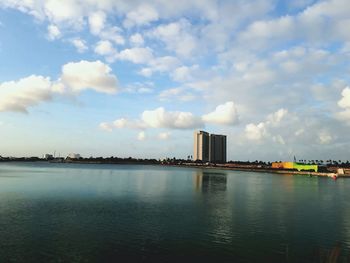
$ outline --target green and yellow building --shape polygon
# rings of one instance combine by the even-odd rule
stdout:
[[[318,172],[318,165],[305,164],[294,162],[273,162],[271,167],[274,169],[286,169],[302,171],[309,171],[313,170],[314,172]]]

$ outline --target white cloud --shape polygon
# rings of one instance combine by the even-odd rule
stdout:
[[[238,121],[238,114],[234,102],[230,101],[232,102],[227,102],[224,104],[217,106],[215,110],[213,112],[203,115],[202,118],[204,122],[209,123],[225,125],[232,125],[237,123]]]
[[[181,61],[177,58],[172,56],[166,56],[162,57],[154,58],[148,61],[148,67],[142,69],[139,73],[140,74],[146,77],[150,77],[153,73],[158,72],[162,73],[165,72],[169,72],[173,70],[180,65]]]
[[[105,122],[103,122],[99,124],[100,129],[101,129],[105,131],[111,132],[113,130],[113,126],[109,123]]]
[[[104,30],[100,32],[99,37],[103,40],[109,40],[113,42],[118,45],[124,45],[125,43],[125,39],[122,34],[122,30],[118,27],[114,26],[107,26]]]
[[[266,127],[265,123],[262,122],[258,124],[249,123],[251,124],[246,125],[245,130],[246,136],[249,140],[260,141],[267,135]]]
[[[181,66],[177,68],[172,72],[171,76],[174,81],[181,82],[188,82],[193,80],[194,79],[193,74],[195,71],[199,69],[199,65],[194,65],[190,67],[188,66]]]
[[[138,133],[137,139],[140,141],[144,141],[146,139],[146,135],[144,131],[142,131]]]
[[[153,59],[153,53],[152,49],[148,48],[149,47],[143,48],[139,48],[135,47],[137,48],[125,49],[118,54],[117,57],[118,59],[123,60],[129,61],[136,64],[144,64],[148,62]]]
[[[151,77],[153,73],[152,69],[150,68],[142,68],[139,72],[139,74],[145,77]]]
[[[28,112],[28,108],[35,106],[43,102],[51,101],[56,96],[64,94],[76,95],[84,90],[89,89],[95,90],[97,92],[112,94],[117,92],[118,88],[118,82],[116,76],[112,74],[109,66],[99,61],[90,62],[83,60],[79,62],[71,62],[62,66],[62,73],[59,79],[55,81],[51,81],[49,77],[38,76],[34,75],[15,81],[11,81],[0,83],[0,111],[12,111],[25,113]],[[105,124],[103,128],[108,128]]]
[[[282,108],[277,111],[269,115],[268,116],[267,118],[268,122],[272,124],[272,125],[276,125],[282,121],[282,119],[286,117],[288,113],[288,110]]]
[[[347,87],[343,89],[341,93],[342,97],[338,102],[338,106],[343,109],[345,109],[342,111],[337,113],[336,116],[339,120],[344,121],[350,124],[350,88],[348,87]]]
[[[339,107],[347,109],[348,107],[350,110],[350,88],[348,87],[347,87],[343,89],[342,94],[341,92],[342,98],[338,101],[338,105]]]
[[[63,35],[62,34],[59,28],[55,25],[51,24],[52,25],[48,25],[47,29],[48,33],[48,36],[49,40],[54,40],[59,38]]]
[[[79,62],[71,62],[64,65],[62,69],[61,81],[66,85],[74,92],[79,92],[86,89],[92,89],[98,92],[106,93],[111,94],[116,93],[118,88],[118,83],[117,79],[115,75],[111,74],[111,68],[107,65],[99,61],[90,62],[83,60]]]
[[[104,122],[100,123],[99,127],[103,130],[107,131],[111,131],[114,129],[122,129],[126,128],[131,129],[144,129],[146,128],[145,124],[138,120],[132,121],[125,118],[121,118],[109,123],[108,122]]]
[[[121,35],[122,31],[119,27],[115,26],[112,26],[107,23],[107,16],[105,12],[101,11],[91,13],[88,18],[90,30],[91,34],[100,37],[101,40],[106,40],[113,41],[115,44],[122,45],[125,43],[125,38]]]
[[[74,38],[76,39],[72,39],[71,42],[76,48],[79,53],[83,53],[88,50],[88,46],[87,46],[85,41],[79,38]]]
[[[196,97],[193,93],[189,92],[189,89],[185,87],[176,87],[178,88],[173,88],[164,90],[160,92],[159,97],[160,100],[162,101],[166,101],[179,100],[184,102],[194,100]]]
[[[192,32],[190,33],[191,23],[184,19],[179,20],[181,21],[171,23],[166,25],[160,25],[155,29],[149,32],[148,36],[153,37],[160,40],[165,43],[166,47],[170,51],[174,52],[178,55],[182,57],[189,57],[194,51],[197,46],[197,41]]]
[[[131,36],[130,37],[130,43],[133,45],[138,46],[142,46],[144,43],[144,39],[140,33],[136,33]]]
[[[273,113],[268,115],[265,122],[261,122],[257,124],[251,123],[246,125],[245,129],[245,133],[247,140],[261,141],[266,138],[270,134],[269,130],[273,128],[275,128],[279,126],[284,118],[288,115],[288,111],[287,110],[282,108]],[[281,144],[285,144],[285,142],[282,136],[278,134],[279,135],[272,136],[273,141]]]
[[[83,10],[79,7],[79,3],[76,1],[64,0],[60,1],[56,0],[50,0],[48,1],[42,1],[45,14],[48,18],[50,20],[56,23],[66,23],[71,25],[74,27],[80,27],[83,22],[82,15]],[[35,2],[31,1],[26,1],[34,4],[33,8],[40,8],[40,2],[36,1]]]
[[[136,120],[130,120],[123,118],[117,120],[111,123],[102,122],[99,126],[108,131],[110,128],[114,128],[143,129],[152,128],[159,129],[157,128],[176,129],[192,129],[199,128],[203,127],[206,123],[210,123],[222,125],[234,124],[237,120],[237,113],[233,103],[229,102],[218,106],[214,112],[209,114],[208,113],[209,117],[205,115],[203,117],[195,116],[192,112],[172,111],[166,111],[164,107],[160,107],[153,110],[145,110],[141,115],[140,119]],[[219,120],[215,120],[215,117],[219,118]],[[219,115],[223,114],[224,116]]]
[[[154,128],[162,128],[185,129],[190,129],[197,128],[203,126],[202,120],[189,112],[184,112],[176,111],[170,112],[166,111],[163,107],[156,108],[158,109],[144,111],[141,118],[144,123],[149,127]]]
[[[97,11],[97,12],[92,13],[88,18],[89,23],[90,31],[93,35],[99,35],[104,28],[105,27],[106,19],[106,15],[105,13],[101,11]]]
[[[102,40],[98,42],[95,47],[94,52],[100,55],[105,56],[110,56],[115,55],[117,51],[114,48],[111,42],[107,40]]]
[[[136,8],[136,9],[131,11],[126,14],[126,18],[123,23],[125,27],[140,26],[147,25],[151,22],[158,20],[159,16],[157,11],[153,6],[146,4],[141,4],[141,5]]]
[[[254,22],[244,31],[243,31],[239,37],[239,41],[249,43],[249,45],[253,45],[260,44],[259,40],[263,41],[272,40],[276,38],[280,38],[289,39],[293,38],[295,29],[295,24],[294,17],[290,16],[284,16],[277,19],[273,19],[268,21],[263,20]]]
[[[5,82],[0,84],[0,111],[10,111],[26,113],[28,112],[28,108],[35,106],[43,102],[52,100],[52,93],[51,88],[52,84],[50,78],[46,78],[42,76],[31,75],[31,76],[24,78],[17,81],[13,81]]]
[[[154,83],[152,82],[146,82],[144,83],[138,82],[127,85],[123,90],[125,92],[136,94],[149,94],[154,92]]]

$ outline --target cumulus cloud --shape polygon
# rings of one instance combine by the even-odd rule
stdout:
[[[0,84],[0,111],[10,111],[26,113],[28,112],[28,108],[38,105],[42,102],[46,102],[52,100],[52,93],[51,88],[52,84],[50,78],[46,78],[42,76],[31,75],[31,76],[24,78],[17,81],[13,81],[5,82]]]
[[[135,9],[131,11],[126,14],[126,18],[123,23],[125,27],[131,27],[136,25],[137,26],[147,25],[151,22],[158,20],[159,16],[157,10],[152,6],[148,4],[142,4]]]
[[[154,92],[154,83],[152,82],[143,82],[145,83],[140,82],[136,82],[126,86],[122,91],[125,92],[135,94],[150,94]]]
[[[171,112],[167,111],[162,107],[158,108],[154,110],[143,111],[141,119],[148,127],[155,128],[163,128],[186,129],[191,129],[199,127],[203,125],[199,117],[195,117],[191,112],[183,112],[177,111]]]
[[[227,102],[224,104],[217,106],[216,108],[213,112],[203,115],[202,119],[203,119],[204,122],[209,123],[227,125],[232,125],[237,123],[238,121],[238,115],[237,110],[233,102],[231,101],[232,102]]]
[[[268,115],[265,122],[261,122],[257,124],[251,123],[247,124],[245,128],[245,134],[247,139],[250,140],[257,141],[261,141],[267,137],[271,135],[270,134],[269,130],[274,127],[277,127],[288,114],[287,110],[282,108],[273,113]],[[276,136],[272,136],[273,141],[277,142],[281,144],[284,144],[284,140],[282,136],[280,135],[274,135]]]
[[[245,129],[246,137],[250,140],[259,141],[263,139],[267,134],[266,128],[266,124],[262,122],[258,124],[249,123],[251,124],[246,125]]]
[[[185,102],[193,100],[196,98],[194,94],[191,92],[190,92],[188,88],[184,87],[176,87],[178,88],[173,88],[164,90],[159,93],[159,96],[158,96],[161,101],[166,101],[179,100],[183,102]]]
[[[60,38],[62,34],[61,33],[60,29],[55,25],[52,25],[52,24],[47,27],[48,35],[49,40],[54,40]]]
[[[104,56],[112,56],[116,54],[117,52],[114,48],[111,42],[107,40],[100,40],[96,45],[94,51],[95,53]]]
[[[123,36],[121,35],[122,31],[119,27],[115,26],[111,26],[111,25],[107,23],[107,16],[105,12],[101,11],[96,11],[89,15],[88,19],[90,31],[93,35],[97,36],[102,40],[106,40],[113,41],[115,44],[122,45],[126,42]]]
[[[338,102],[338,106],[342,108],[346,108],[344,109],[350,108],[350,88],[348,87],[346,87],[342,92],[342,94],[341,92],[342,97]]]
[[[152,49],[148,48],[149,47],[144,48],[134,47],[136,48],[126,49],[122,50],[117,56],[118,59],[123,60],[129,61],[136,64],[143,64],[148,62],[153,59],[153,53]]]
[[[75,47],[79,53],[83,53],[88,50],[88,45],[87,47],[86,41],[83,40],[79,38],[74,38],[76,39],[72,39],[71,42]]]
[[[144,43],[144,39],[140,33],[136,33],[131,36],[130,37],[130,43],[133,45],[138,46],[142,46]]]
[[[341,93],[342,97],[338,102],[338,106],[343,109],[345,109],[342,111],[337,113],[337,115],[336,115],[339,120],[344,121],[348,123],[350,123],[350,89],[349,87],[345,87]]]
[[[148,67],[143,68],[139,73],[140,74],[146,77],[150,77],[153,73],[158,72],[162,73],[165,72],[170,72],[172,71],[181,64],[180,60],[178,58],[171,56],[165,56],[161,57],[155,58],[150,58],[150,60],[145,60],[146,63],[147,61]]]
[[[178,55],[182,57],[187,57],[191,55],[194,51],[197,46],[197,40],[194,36],[190,31],[191,26],[190,22],[182,18],[179,22],[173,22],[166,25],[160,25],[148,33],[148,36],[158,39],[165,43],[167,49],[174,52]]]
[[[101,11],[99,11],[92,13],[88,18],[89,25],[90,29],[90,32],[95,35],[99,35],[104,28],[105,27],[106,19],[106,15],[105,13]]]
[[[79,62],[72,62],[65,64],[62,68],[62,72],[61,79],[62,83],[66,85],[74,92],[79,92],[86,89],[91,89],[99,92],[111,94],[116,93],[118,85],[118,81],[115,75],[111,74],[111,68],[107,65],[99,61],[90,62],[83,60]]]
[[[140,129],[142,130],[147,128],[147,125],[140,120],[130,120],[125,118],[121,118],[111,122],[103,122],[99,124],[100,129],[107,131],[111,131],[114,129],[125,129],[123,128],[132,129]]]
[[[103,122],[99,124],[100,129],[101,129],[105,131],[111,132],[113,129],[113,128],[112,124],[105,122]]]
[[[268,123],[269,123],[273,125],[276,125],[282,121],[282,119],[286,117],[288,113],[288,110],[282,108],[275,112],[267,116],[269,117],[267,117]]]
[[[231,125],[235,123],[238,115],[233,102],[228,102],[218,106],[214,112],[201,116],[203,117],[197,116],[190,112],[174,111],[167,111],[164,107],[160,107],[153,110],[146,110],[142,112],[139,120],[131,120],[124,118],[118,119],[110,123],[102,122],[99,127],[108,131],[114,128],[144,129],[151,128],[160,129],[158,128],[173,129],[194,129],[203,127],[206,123],[222,125]]]
[[[72,62],[65,64],[62,68],[62,73],[59,79],[55,81],[53,81],[48,77],[34,75],[15,81],[4,82],[0,84],[0,111],[10,111],[26,113],[28,112],[28,108],[35,106],[43,102],[47,102],[53,100],[53,98],[61,94],[77,95],[84,90],[89,89],[104,93],[111,94],[115,93],[118,89],[118,84],[116,76],[112,74],[109,66],[99,61],[90,62],[85,60],[78,62]]]
[[[190,67],[188,66],[181,66],[177,68],[172,72],[171,76],[174,81],[181,82],[188,82],[193,80],[193,73],[200,68],[199,67],[198,65],[194,65]]]

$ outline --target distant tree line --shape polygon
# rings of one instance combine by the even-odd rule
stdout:
[[[198,165],[202,164],[205,165],[209,163],[198,160],[193,160],[192,155],[188,155],[187,159],[183,159],[174,157],[171,158],[167,157],[163,159],[147,159],[128,157],[124,158],[112,156],[108,157],[70,158],[54,158],[48,159],[36,157],[4,157],[0,156],[0,162],[11,162],[15,161],[20,162],[31,162],[44,161],[61,162],[76,163],[74,162],[83,163],[90,163],[113,164],[163,164],[172,165],[191,164]],[[317,165],[328,167],[350,168],[350,161],[334,160],[330,159],[325,161],[323,160],[313,160],[299,159],[298,163],[306,164]],[[260,161],[261,160],[249,161],[238,161],[230,160],[225,164],[247,165],[252,166],[267,167],[271,166],[272,162]],[[209,165],[215,165],[221,163],[212,163]],[[283,162],[281,161],[275,161],[278,162]]]

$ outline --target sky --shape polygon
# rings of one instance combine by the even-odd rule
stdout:
[[[292,1],[262,0],[152,0],[148,1],[96,0],[0,0],[0,156],[41,156],[47,152],[66,157],[70,153],[80,153],[83,157],[108,156],[147,158],[186,158],[193,153],[193,132],[199,129],[214,133],[227,135],[228,160],[291,160],[295,155],[297,159],[350,160],[350,2],[346,0],[296,0]]]

